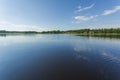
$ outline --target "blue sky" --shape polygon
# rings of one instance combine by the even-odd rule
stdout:
[[[54,30],[52,29],[58,30],[56,29],[65,30],[73,29],[90,28],[101,28],[116,27],[120,27],[120,0],[0,0],[0,29],[3,30],[3,29],[8,30],[35,30],[39,31],[46,30]]]

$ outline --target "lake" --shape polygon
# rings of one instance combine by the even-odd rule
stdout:
[[[85,37],[73,35],[65,34],[38,34],[34,35],[6,35],[0,36],[0,80],[120,80],[120,39],[110,38]]]

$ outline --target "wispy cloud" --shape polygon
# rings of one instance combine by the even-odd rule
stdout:
[[[74,20],[75,23],[79,23],[83,21],[87,21],[95,18],[99,16],[100,15],[95,15],[93,16],[88,16],[90,17],[86,16],[76,16],[74,17],[75,21]]]
[[[100,16],[106,16],[117,12],[120,11],[120,5],[116,6],[115,5],[114,9],[108,10],[104,10],[104,12],[102,14],[89,16],[75,16],[74,19],[73,23],[79,23],[83,21],[87,21],[91,20]],[[77,7],[79,8],[78,11],[79,12],[92,8],[95,4],[95,3],[87,7],[83,8],[81,6]]]
[[[73,23],[79,23],[83,21],[87,21],[95,18],[99,16],[100,15],[95,15],[91,16],[75,16],[74,19]],[[78,6],[78,10],[75,12],[80,12],[93,8],[95,5],[95,3],[91,4],[91,5],[86,7]]]
[[[31,25],[23,25],[15,24],[5,21],[0,21],[0,30],[4,30],[13,31],[40,31],[47,30],[45,28],[37,26]]]
[[[109,10],[105,10],[103,14],[101,15],[109,15],[117,12],[120,11],[120,6],[115,6],[114,9]]]
[[[84,7],[78,6],[78,8],[77,12],[85,11],[86,10],[90,9],[94,7],[95,3],[93,4],[89,5],[91,6]]]

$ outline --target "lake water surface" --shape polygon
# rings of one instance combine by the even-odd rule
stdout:
[[[101,38],[89,37],[84,37],[72,35],[60,34],[50,35],[44,34],[42,35],[15,35],[1,36],[0,39],[0,80],[120,80],[120,39]]]

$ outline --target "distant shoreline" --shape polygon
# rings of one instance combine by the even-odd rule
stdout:
[[[110,29],[106,28],[101,28],[103,29],[84,29],[72,30],[62,31],[58,30],[46,31],[39,32],[35,31],[10,31],[0,30],[0,34],[75,34],[83,36],[108,36],[112,35],[112,36],[116,35],[120,35],[120,28],[108,28]]]

